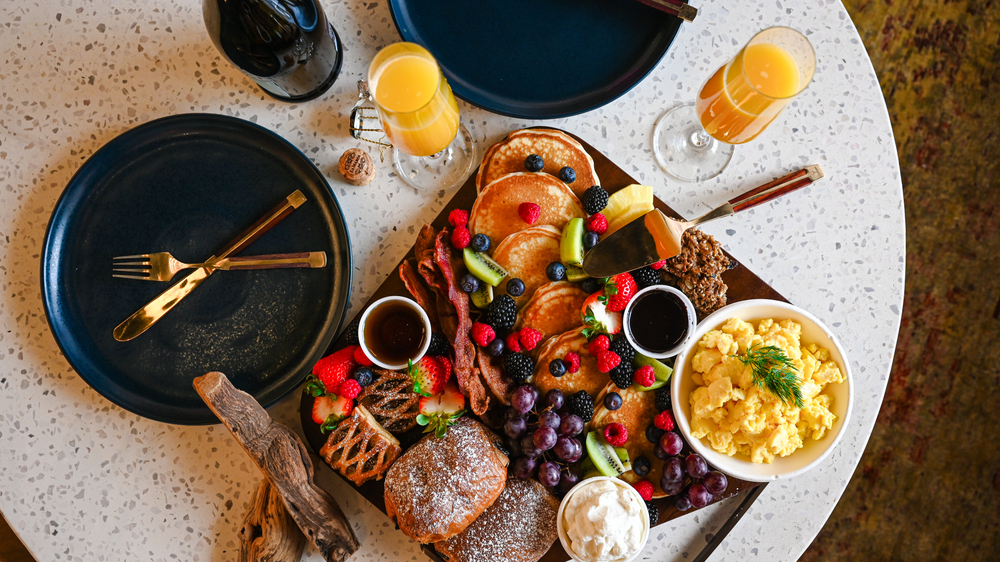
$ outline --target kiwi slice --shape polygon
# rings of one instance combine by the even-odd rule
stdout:
[[[634,362],[639,366],[649,366],[653,368],[656,381],[661,382],[665,382],[669,381],[672,374],[672,368],[657,360],[643,355],[640,353],[636,353],[634,357]],[[648,387],[651,388],[659,388],[657,387]]]
[[[563,264],[567,266],[582,266],[584,255],[583,239],[584,233],[584,220],[578,217],[570,219],[563,230],[560,245],[560,257]]]
[[[589,457],[584,457],[580,464],[580,471],[582,474],[582,479],[586,479],[591,477],[604,476],[596,467]]]
[[[485,310],[494,298],[493,286],[485,282],[480,284],[478,289],[470,295],[473,305],[480,309]]]
[[[569,265],[571,266],[566,266],[566,280],[570,282],[581,282],[589,277],[584,270],[580,267]]]
[[[485,283],[495,287],[507,276],[507,271],[484,253],[477,252],[468,247],[463,250],[463,260],[470,273]]]
[[[600,432],[596,430],[588,433],[586,440],[586,448],[589,458],[599,472],[605,476],[616,477],[627,471],[620,459],[617,451],[609,443],[605,442]]]
[[[629,472],[632,468],[628,452],[625,447],[613,447],[616,453],[624,468],[624,472]]]

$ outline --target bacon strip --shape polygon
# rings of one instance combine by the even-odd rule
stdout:
[[[436,306],[435,297],[430,294],[423,284],[420,277],[416,272],[410,260],[406,260],[399,267],[399,275],[409,293],[410,293],[418,304],[427,314],[431,324],[433,331],[440,331],[440,325]]]
[[[495,365],[492,362],[491,358],[483,347],[476,347],[476,356],[478,368],[484,382],[496,399],[505,405],[509,405],[509,401],[507,397],[513,385],[512,381],[504,375],[502,371]]]

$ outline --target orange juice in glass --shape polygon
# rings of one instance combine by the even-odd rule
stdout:
[[[695,103],[673,109],[662,116],[654,132],[654,150],[661,167],[672,175],[686,181],[700,181],[717,176],[731,160],[735,145],[755,139],[809,83],[815,71],[815,54],[808,40],[800,32],[784,27],[775,27],[761,31],[732,59],[713,74],[701,89]]]
[[[453,94],[436,61],[426,49],[414,43],[401,42],[386,47],[377,54],[370,64],[368,75],[368,87],[383,129],[394,148],[394,163],[401,178],[412,186],[426,190],[449,189],[461,184],[471,172],[475,154],[475,144],[471,136],[460,123],[458,106]]]

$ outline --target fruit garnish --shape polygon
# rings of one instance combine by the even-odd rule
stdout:
[[[584,280],[589,278],[585,271],[582,267],[567,265],[566,270],[565,277],[566,281],[575,283],[580,282]]]
[[[561,377],[566,374],[567,370],[566,363],[561,359],[557,358],[550,361],[548,369],[550,373],[553,377],[557,378]]]
[[[604,295],[601,299],[606,304],[609,311],[616,312],[623,311],[638,290],[637,284],[629,273],[622,273],[607,279],[604,289]]]
[[[492,286],[496,287],[507,275],[507,271],[488,256],[485,254],[477,252],[468,247],[463,250],[463,260],[470,273],[480,280]]]
[[[507,281],[506,290],[509,295],[513,297],[518,297],[524,294],[525,288],[525,284],[521,279],[513,278]]]
[[[504,369],[508,377],[517,383],[521,383],[525,382],[532,376],[535,366],[533,360],[528,356],[518,352],[513,352],[505,355],[503,359],[503,363]]]
[[[654,210],[652,203],[646,203],[642,204],[636,204],[628,207],[612,220],[610,218],[607,232],[604,234],[609,235],[615,232],[619,229],[637,219]]]
[[[533,350],[542,339],[542,335],[538,330],[531,328],[525,328],[520,331],[518,339],[522,349],[529,351]]]
[[[532,172],[540,172],[544,167],[544,161],[542,157],[536,154],[530,154],[525,160],[524,164],[527,171]]]
[[[560,244],[560,258],[563,263],[570,266],[581,266],[583,262],[584,252],[583,244],[584,226],[584,219],[576,217],[569,220],[563,229]]]
[[[608,228],[608,222],[606,216],[601,213],[595,213],[588,218],[586,222],[586,230],[600,235],[605,233]]]
[[[431,341],[426,353],[428,355],[435,356],[447,354],[450,348],[450,344],[442,332],[432,332],[431,337]]]
[[[581,364],[582,360],[580,355],[576,352],[570,352],[562,359],[566,364],[567,372],[571,373],[575,373],[579,371]]]
[[[748,349],[745,355],[732,354],[732,356],[739,360],[745,365],[750,365],[755,386],[763,390],[767,390],[787,404],[803,408],[803,398],[801,390],[801,382],[797,374],[798,370],[782,349],[775,346],[761,346],[757,344]]]
[[[566,275],[566,268],[561,262],[551,262],[546,269],[546,275],[549,280],[554,282],[562,280]]]
[[[364,388],[371,384],[374,380],[374,373],[368,366],[359,366],[352,371],[351,378],[357,381],[360,387]]]
[[[635,474],[641,477],[646,476],[650,471],[652,467],[651,461],[646,456],[638,456],[632,463],[632,469]]]
[[[522,351],[519,340],[519,332],[513,332],[507,335],[506,342],[506,349],[511,352],[518,352]]]
[[[453,232],[451,234],[450,240],[452,245],[455,249],[462,250],[468,246],[471,240],[471,232],[464,226],[459,226],[454,228]]]
[[[524,222],[530,225],[535,223],[541,217],[541,209],[538,204],[531,202],[522,202],[518,207],[518,215]]]
[[[665,431],[672,431],[675,427],[675,423],[672,415],[670,411],[664,410],[654,417],[654,426]]]
[[[449,373],[446,373],[441,363],[434,357],[425,356],[415,363],[409,360],[408,374],[413,382],[413,391],[418,394],[425,396],[432,396],[440,394],[444,389]]]
[[[484,282],[479,284],[477,290],[470,294],[470,298],[474,306],[482,310],[486,309],[493,300],[494,296],[493,286]]]
[[[468,294],[474,293],[479,289],[481,282],[477,277],[469,273],[465,273],[459,281],[459,286],[462,291]]]
[[[369,367],[374,365],[373,361],[365,354],[363,349],[359,346],[357,346],[353,354],[353,358],[356,364],[364,366]]]
[[[604,476],[615,477],[619,476],[627,471],[615,448],[604,440],[601,435],[601,432],[595,430],[588,433],[585,442],[585,447],[589,458],[598,472]]]
[[[594,405],[593,398],[585,391],[581,390],[570,396],[566,401],[567,407],[571,413],[581,418],[584,422],[588,422],[592,420],[594,412]]]
[[[441,365],[445,376],[446,381],[451,378],[452,372],[452,363],[448,356],[433,356]]]
[[[517,316],[517,307],[512,297],[508,295],[498,295],[488,307],[486,316],[485,323],[489,324],[496,330],[508,330],[512,328],[516,322]]]
[[[634,382],[642,387],[651,387],[656,382],[654,369],[650,366],[646,365],[636,369]]]
[[[592,356],[597,357],[600,353],[609,349],[611,340],[608,336],[601,334],[593,338],[588,344],[588,351]]]
[[[344,397],[323,395],[314,400],[312,412],[312,417],[313,421],[320,425],[320,430],[324,434],[336,428],[337,424],[352,413],[353,407],[353,401]]]
[[[585,337],[590,338],[600,333],[611,335],[619,333],[622,328],[622,318],[621,313],[608,311],[604,303],[599,300],[603,293],[597,292],[592,295],[584,302],[582,312],[582,317],[585,327],[582,333]]]
[[[361,387],[358,381],[350,378],[342,382],[336,392],[337,395],[348,400],[354,400],[360,393]]]
[[[585,251],[591,249],[598,244],[599,240],[599,235],[594,232],[587,232],[584,236],[583,243]]]
[[[653,485],[648,479],[643,479],[632,485],[644,501],[651,501],[652,499],[654,490]]]
[[[661,260],[655,263],[648,266],[655,270],[659,270],[663,268],[665,266],[666,260]]]
[[[617,191],[609,197],[606,205],[602,212],[607,218],[609,222],[613,222],[620,214],[633,205],[647,205],[652,209],[653,195],[653,188],[649,186],[633,184]]]
[[[470,246],[474,251],[479,252],[486,252],[490,249],[491,243],[489,237],[482,233],[473,235],[470,241]]]
[[[610,392],[605,395],[604,400],[604,406],[607,410],[612,411],[618,410],[623,404],[623,401],[620,394],[616,392]]]
[[[558,173],[558,177],[565,183],[573,183],[576,179],[576,175],[575,171],[572,167],[566,166],[560,169]]]
[[[597,362],[598,370],[603,373],[607,373],[616,367],[621,363],[621,359],[619,355],[612,351],[608,350],[600,353],[597,358]]]
[[[672,374],[672,368],[657,360],[643,355],[637,352],[634,356],[633,362],[641,368],[647,366],[653,368],[655,382],[647,386],[640,386],[639,391],[649,391],[658,389],[666,385]],[[668,408],[660,408],[663,409],[670,409]]]
[[[354,355],[359,346],[348,346],[330,355],[319,360],[312,369],[312,374],[315,379],[310,378],[307,382],[306,392],[314,396],[319,396],[325,393],[333,393],[345,379],[349,377],[351,372],[356,366]]]
[[[418,400],[418,409],[419,413],[416,418],[418,424],[425,427],[424,433],[434,432],[436,437],[441,438],[446,434],[448,427],[457,421],[465,412],[465,398],[454,383],[449,383],[443,390],[440,395],[429,397],[423,397]]]
[[[448,222],[455,228],[462,226],[463,227],[467,225],[469,218],[469,212],[462,209],[453,209],[448,216]]]
[[[608,192],[600,186],[592,186],[584,192],[582,200],[584,209],[587,213],[592,215],[601,212],[608,205],[609,197]]]
[[[630,272],[637,285],[640,290],[657,284],[661,283],[661,277],[658,271],[653,269],[649,266],[645,266]]]
[[[491,326],[478,322],[473,324],[471,331],[471,339],[478,345],[482,347],[488,346],[496,337],[495,332]]]

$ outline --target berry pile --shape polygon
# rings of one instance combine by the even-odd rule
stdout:
[[[505,421],[503,429],[512,458],[512,472],[518,479],[537,478],[544,486],[555,489],[560,493],[565,493],[579,481],[580,477],[570,466],[582,458],[584,449],[579,437],[583,431],[586,420],[576,413],[580,407],[587,407],[575,394],[568,401],[559,389],[550,390],[543,398],[535,385],[525,384],[515,388],[510,397],[511,406],[504,413]],[[592,399],[589,404],[591,418],[593,410]]]

